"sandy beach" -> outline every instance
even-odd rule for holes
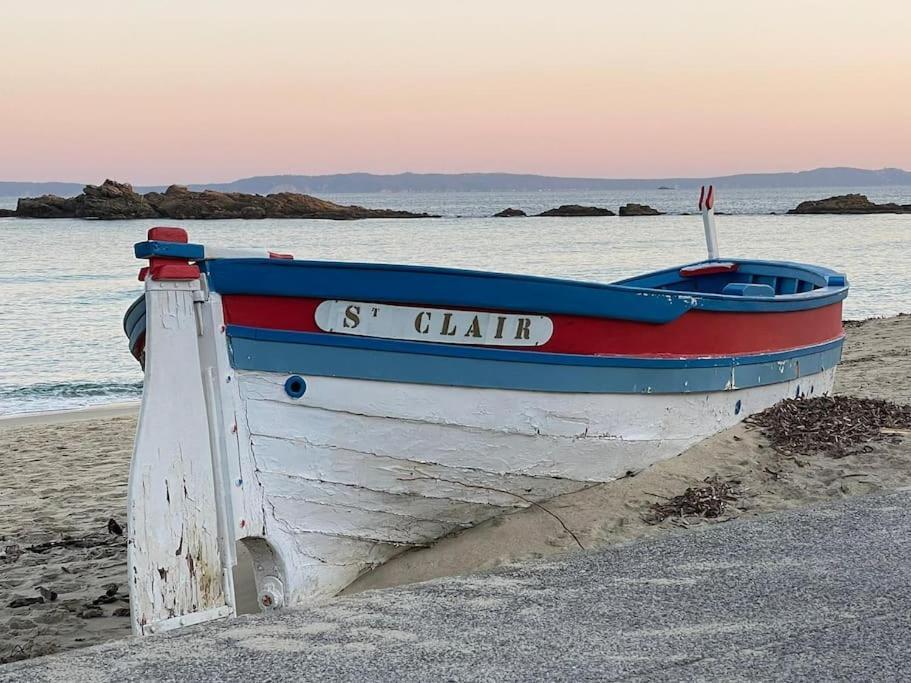
[[[125,540],[109,529],[109,520],[124,522],[126,486],[137,405],[120,405],[85,411],[0,419],[0,452],[7,467],[0,492],[0,663],[129,636],[126,590]],[[911,442],[906,434],[870,445],[866,452],[836,459],[826,455],[778,453],[757,427],[741,425],[702,442],[680,456],[632,476],[555,499],[542,507],[529,508],[448,537],[428,548],[405,553],[357,581],[346,592],[384,587],[503,565],[519,560],[599,547],[644,536],[685,533],[694,526],[797,507],[821,501],[911,486]],[[848,324],[844,357],[837,374],[836,392],[911,404],[911,315]],[[735,505],[715,522],[668,519],[655,525],[645,520],[653,503],[676,495],[714,475],[739,481],[741,492]],[[58,594],[55,600],[10,607],[40,595],[39,586]]]

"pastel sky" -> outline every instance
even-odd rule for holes
[[[574,176],[649,177],[801,169],[832,165],[911,167],[911,3],[906,0],[685,0],[547,0],[363,0],[175,0],[7,1],[0,4],[0,179],[98,181],[108,176],[137,183],[201,182],[275,173],[512,171]]]

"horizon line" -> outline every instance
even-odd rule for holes
[[[109,177],[104,179],[127,183],[136,187],[151,187],[175,185],[197,185],[214,184],[225,185],[257,178],[300,177],[319,178],[323,177],[354,176],[391,177],[410,175],[417,176],[445,176],[449,177],[487,175],[531,177],[558,179],[562,180],[648,182],[672,180],[718,180],[743,176],[796,175],[821,171],[839,170],[873,172],[896,171],[903,173],[911,173],[909,170],[897,167],[868,168],[853,166],[822,166],[808,169],[773,171],[746,171],[721,175],[711,175],[634,177],[570,176],[508,171],[479,171],[457,172],[429,171],[404,171],[393,173],[379,173],[368,171],[344,171],[329,173],[302,173],[298,172],[268,173],[238,177],[228,180],[197,182],[190,181],[151,183],[134,183]],[[0,183],[41,185],[55,184],[92,185],[82,180],[9,180],[3,179]]]

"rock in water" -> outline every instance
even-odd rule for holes
[[[627,203],[626,205],[619,208],[619,216],[652,216],[663,215],[663,213],[647,205],[634,203]]]
[[[103,610],[99,607],[95,606],[88,606],[88,605],[81,608],[77,614],[78,617],[84,619],[99,618],[104,616]]]
[[[523,217],[527,216],[526,212],[519,209],[515,209],[510,207],[503,210],[495,214],[494,213],[494,217]]]
[[[40,594],[43,599],[49,602],[57,601],[58,594],[54,591],[41,586],[35,588]]]
[[[157,218],[186,219],[226,219],[303,218],[345,220],[372,218],[408,218],[439,217],[431,214],[382,209],[369,209],[358,206],[344,206],[303,194],[284,192],[265,196],[240,193],[225,193],[212,190],[192,191],[185,186],[171,185],[164,193],[150,192],[144,195],[135,192],[130,184],[107,180],[99,186],[87,185],[81,195],[69,199],[48,195],[37,198],[23,198],[19,200],[15,215],[19,217],[38,218],[87,218],[112,219]]]
[[[85,218],[124,219],[153,218],[159,217],[158,213],[146,199],[143,195],[136,193],[131,185],[110,180],[105,180],[101,186],[86,185],[82,195],[74,199],[77,205],[76,217]]]
[[[70,218],[76,216],[76,205],[75,198],[64,198],[53,195],[44,195],[36,198],[20,198],[17,203],[16,216],[35,218]]]
[[[44,597],[19,597],[11,601],[8,605],[9,608],[16,608],[38,604],[44,604]]]
[[[119,523],[114,519],[110,518],[107,524],[107,528],[108,532],[114,535],[119,536],[123,535],[123,529]]]
[[[548,217],[582,217],[613,216],[617,214],[608,209],[597,207],[592,207],[577,205],[562,205],[560,207],[542,212],[537,216]]]
[[[911,204],[901,205],[893,203],[877,204],[869,200],[864,194],[848,194],[817,200],[810,200],[802,202],[794,209],[789,210],[787,214],[864,214],[887,213],[911,213]]]
[[[96,598],[92,600],[92,605],[96,606],[104,604],[110,604],[115,602],[119,599],[115,596],[106,594]]]

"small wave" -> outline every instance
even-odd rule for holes
[[[135,400],[141,397],[142,382],[71,382],[58,384],[40,383],[28,385],[14,385],[0,386],[0,416],[45,411],[76,409],[96,405]]]
[[[0,387],[0,399],[11,400],[27,400],[57,398],[66,399],[111,396],[128,397],[139,397],[142,392],[142,382],[118,382],[104,383],[84,382],[60,383],[59,384],[43,383],[29,385],[5,387]]]

